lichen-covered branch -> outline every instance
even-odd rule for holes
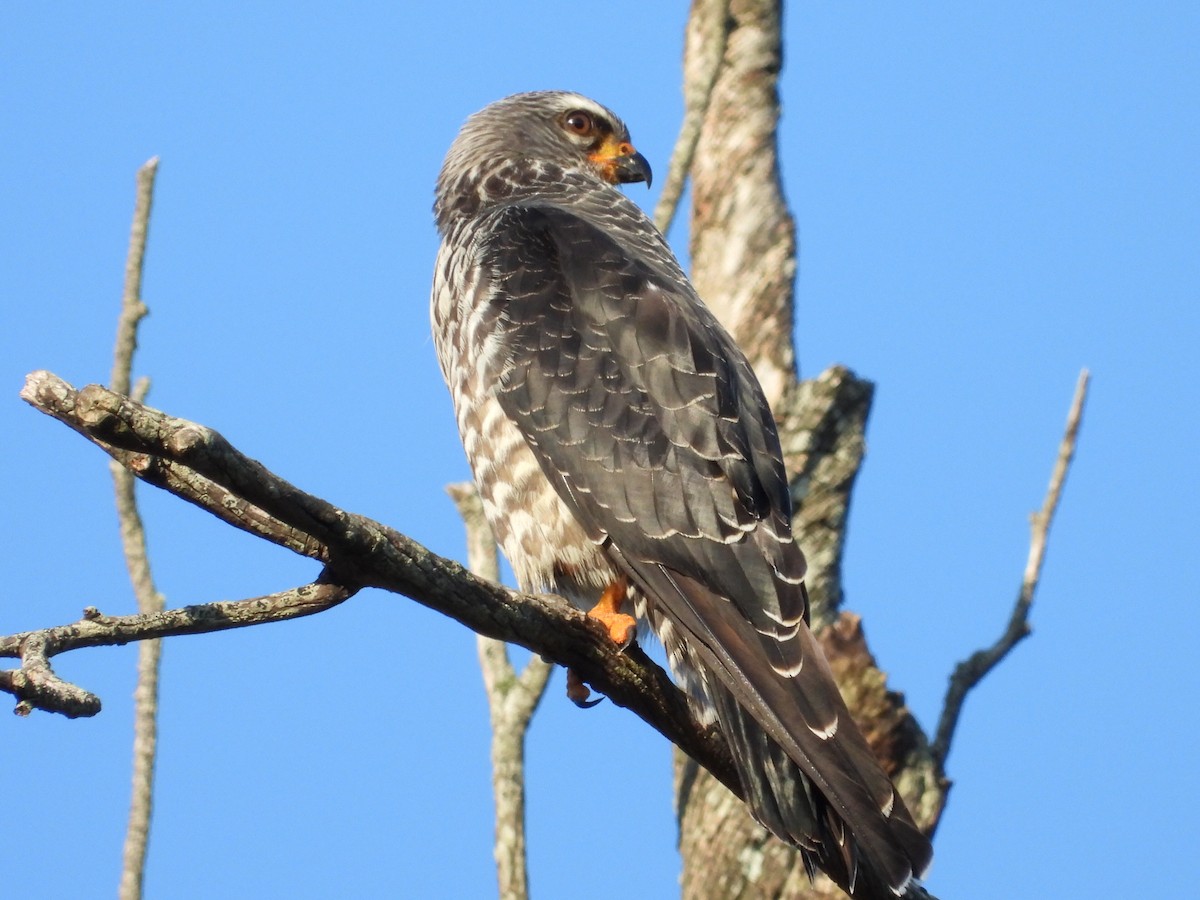
[[[27,716],[33,709],[59,713],[71,718],[94,716],[101,711],[101,701],[92,693],[58,678],[48,662],[55,655],[87,647],[114,646],[171,636],[207,633],[286,620],[321,612],[344,601],[358,590],[357,586],[325,580],[274,594],[238,601],[223,601],[162,611],[111,617],[92,607],[86,608],[81,619],[73,623],[0,637],[0,657],[21,659],[20,669],[0,671],[0,689],[17,697],[16,713]]]
[[[27,716],[35,709],[62,713],[71,718],[95,715],[100,709],[100,701],[95,695],[60,679],[54,672],[48,660],[57,647],[53,639],[63,632],[61,628],[21,634],[4,640],[11,652],[1,654],[21,659],[21,665],[18,669],[0,671],[0,688],[19,699],[13,711],[18,715]]]
[[[692,717],[685,698],[663,671],[635,646],[618,653],[603,627],[558,597],[520,593],[477,578],[455,562],[435,555],[404,535],[370,519],[340,509],[293,486],[233,447],[220,434],[199,424],[175,418],[93,384],[79,391],[49,372],[31,374],[21,395],[32,405],[68,425],[113,455],[138,463],[137,474],[170,470],[175,476],[164,484],[191,502],[248,531],[315,558],[330,561],[323,581],[351,593],[361,586],[373,586],[404,595],[457,620],[477,633],[520,645],[553,662],[575,669],[582,679],[619,706],[630,709],[734,790],[740,790],[727,743],[714,729],[701,727]],[[18,658],[43,636],[55,644],[51,655],[71,649],[263,623],[306,613],[293,602],[286,611],[266,608],[270,598],[233,604],[208,604],[144,616],[101,617],[41,631],[0,638],[0,657]],[[32,706],[67,713],[27,688],[28,675],[20,669],[0,676],[0,687]],[[222,502],[231,496],[259,513],[253,521],[223,515]],[[346,599],[340,593],[331,599],[319,584],[304,589],[331,604]],[[263,522],[275,523],[290,536],[281,540],[282,531],[263,529]],[[194,484],[213,485],[214,491],[194,490]],[[258,602],[265,608],[248,611],[245,605]]]
[[[494,852],[501,900],[525,900],[529,897],[525,828],[525,738],[533,715],[544,693],[553,666],[539,656],[532,657],[519,675],[511,664],[506,643],[489,637],[477,636],[478,653],[488,702],[492,730],[491,753],[495,807],[495,829]],[[471,482],[449,485],[447,490],[454,501],[466,527],[469,569],[475,574],[492,582],[500,581],[496,543],[484,514],[481,500]]]
[[[1084,368],[1079,377],[1047,491],[1041,509],[1031,515],[1031,540],[1026,566],[1018,595],[1003,633],[991,646],[978,651],[957,665],[950,679],[932,750],[939,766],[944,768],[966,696],[1023,639],[1031,633],[1028,616],[1040,578],[1051,524],[1059,504],[1070,465],[1074,455],[1090,378],[1089,372]]]

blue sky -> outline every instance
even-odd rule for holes
[[[800,230],[798,346],[805,375],[842,362],[879,385],[846,556],[848,605],[863,614],[878,659],[927,729],[933,727],[952,665],[999,633],[1025,566],[1029,512],[1040,505],[1078,369],[1092,368],[1093,392],[1032,619],[1034,634],[970,698],[948,766],[956,783],[936,841],[931,887],[946,898],[1085,897],[1193,892],[1197,748],[1197,493],[1200,261],[1200,13],[1194,3],[964,5],[793,4],[788,11],[781,168]],[[151,308],[135,370],[153,377],[152,404],[217,428],[242,449],[310,492],[388,523],[447,556],[463,557],[462,530],[442,486],[468,475],[428,335],[427,294],[437,241],[429,210],[439,161],[464,116],[513,90],[567,86],[616,108],[661,174],[679,125],[683,3],[443,3],[436,4],[12,5],[0,13],[0,435],[0,531],[10,575],[0,614],[3,633],[72,621],[87,604],[115,614],[131,609],[102,454],[16,398],[25,372],[46,367],[78,385],[108,379],[136,170],[152,154],[162,157],[144,291]],[[494,894],[486,710],[469,632],[401,598],[370,592],[314,620],[172,641],[165,648],[158,794],[147,882],[150,897],[485,897]],[[536,897],[674,896],[677,873],[666,744],[610,703],[583,713],[565,701],[559,675],[531,729],[529,758],[531,876]],[[103,696],[105,711],[93,720],[0,716],[10,836],[0,853],[11,896],[108,897],[115,892],[128,794],[133,648],[81,651],[58,659],[58,671]],[[311,580],[315,565],[236,532],[178,501],[142,491],[158,583],[172,605],[254,596]],[[658,193],[631,191],[648,208]]]

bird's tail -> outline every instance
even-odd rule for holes
[[[928,897],[914,880],[914,866],[924,867],[928,859],[928,841],[916,827],[900,801],[890,818],[874,814],[875,833],[855,834],[803,770],[787,755],[727,689],[716,687],[711,698],[717,709],[717,719],[731,747],[748,803],[756,819],[779,838],[798,848],[810,878],[815,878],[818,869],[824,871],[856,900],[893,900],[897,897]]]

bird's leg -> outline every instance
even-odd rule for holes
[[[624,576],[620,576],[605,588],[596,604],[587,612],[588,616],[599,621],[604,625],[611,640],[623,650],[631,643],[636,633],[636,618],[620,611],[627,598],[628,583]],[[587,708],[595,705],[599,700],[589,701],[590,691],[575,670],[567,669],[567,695],[578,707]]]

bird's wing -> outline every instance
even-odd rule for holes
[[[618,546],[638,546],[645,559],[693,576],[735,603],[749,599],[740,614],[765,632],[793,626],[806,612],[795,591],[775,592],[777,578],[798,585],[805,566],[791,539],[788,485],[770,412],[747,361],[669,261],[645,260],[630,254],[603,229],[565,210],[509,207],[498,220],[486,245],[484,265],[491,272],[503,360],[496,387],[500,403],[525,435],[554,482],[600,541],[607,534]],[[742,565],[728,569],[731,553]]]
[[[693,656],[721,686],[714,699],[724,728],[736,711],[721,711],[723,697],[750,714],[739,719],[746,728],[761,729],[814,784],[891,881],[902,882],[928,860],[928,844],[914,826],[848,713],[807,624],[803,557],[791,539],[788,485],[773,419],[748,362],[697,296],[656,234],[625,239],[627,229],[606,227],[605,213],[523,205],[495,212],[479,258],[492,282],[491,302],[498,308],[495,388],[499,402],[523,434],[549,480],[598,543],[602,543],[682,634]],[[810,817],[822,819],[822,801],[809,801]],[[808,827],[807,840],[826,835],[821,824]]]

